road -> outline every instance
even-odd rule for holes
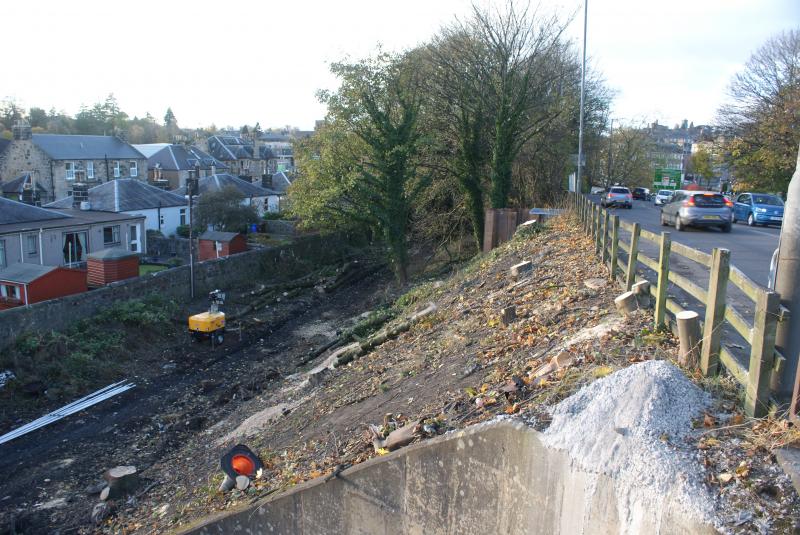
[[[672,241],[709,253],[716,247],[725,248],[731,250],[731,263],[756,282],[763,285],[767,283],[771,258],[778,245],[780,227],[749,227],[743,223],[734,224],[731,233],[723,233],[716,229],[697,229],[691,228],[679,233],[672,227],[664,227],[660,225],[660,207],[655,207],[652,202],[634,201],[633,209],[612,209],[612,213],[619,215],[621,220],[640,223],[643,229],[656,233],[660,233],[665,230],[670,232]],[[599,201],[598,196],[592,196],[595,202]]]

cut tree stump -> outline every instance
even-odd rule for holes
[[[696,368],[698,364],[701,350],[701,334],[699,316],[695,311],[683,311],[676,314],[676,321],[678,329],[680,343],[679,352],[679,363],[692,369]]]
[[[107,471],[103,476],[109,486],[101,492],[101,499],[114,499],[132,493],[138,485],[139,481],[138,473],[135,466],[117,466]]]
[[[512,277],[516,279],[523,275],[532,271],[532,261],[524,261],[514,265],[510,269],[510,273]]]
[[[636,283],[632,286],[631,290],[635,295],[637,300],[640,307],[648,307],[650,303],[650,281],[641,281]]]
[[[501,310],[501,321],[503,325],[507,327],[516,320],[516,307],[512,305],[513,306],[506,307]]]
[[[614,302],[617,309],[622,315],[627,316],[634,312],[638,309],[638,302],[636,296],[632,291],[628,291],[615,298]]]

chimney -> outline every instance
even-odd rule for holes
[[[19,119],[12,127],[12,136],[14,140],[30,140],[32,137],[32,130],[30,125],[25,119]]]

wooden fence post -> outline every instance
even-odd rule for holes
[[[635,281],[637,262],[638,264],[638,249],[641,226],[639,223],[634,223],[631,235],[630,248],[625,279],[626,291],[630,291]]]
[[[722,326],[726,305],[726,294],[730,268],[730,251],[726,249],[715,248],[712,252],[706,309],[700,367],[702,374],[707,377],[718,374],[720,348],[721,344]]]
[[[595,244],[596,254],[599,256],[601,253],[601,240],[602,218],[602,209],[597,206],[596,228],[595,233]]]
[[[618,215],[614,215],[612,221],[611,253],[611,262],[610,271],[612,283],[616,281],[616,273],[618,264],[619,242],[619,232],[620,220]]]
[[[610,213],[608,210],[604,210],[603,227],[601,249],[601,260],[602,264],[607,265],[609,256],[608,251],[609,230],[610,220]]]
[[[773,366],[776,331],[780,302],[780,296],[773,291],[763,290],[758,293],[755,310],[754,325],[752,332],[750,361],[745,396],[745,414],[752,417],[760,417],[768,413],[771,371]]]
[[[655,328],[658,329],[666,326],[665,319],[666,306],[669,268],[669,258],[671,247],[671,236],[669,232],[662,232],[661,237],[660,244],[658,272],[658,279],[656,293],[656,299],[654,317]]]

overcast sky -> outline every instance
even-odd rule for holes
[[[328,64],[348,55],[355,58],[369,54],[380,41],[387,50],[402,50],[424,42],[444,24],[469,13],[469,0],[384,0],[192,1],[28,0],[3,4],[4,69],[0,83],[0,97],[11,97],[25,106],[54,107],[74,115],[82,104],[91,105],[113,92],[125,112],[142,117],[147,111],[160,120],[170,105],[182,127],[254,124],[257,120],[263,127],[292,125],[308,130],[326,112],[314,97],[317,89],[335,87],[337,81],[328,74]],[[617,93],[613,117],[628,122],[658,121],[669,126],[685,118],[697,124],[712,122],[716,108],[724,101],[727,84],[752,53],[773,34],[800,26],[800,0],[589,0],[588,53],[594,66]],[[542,4],[567,16],[576,15],[568,33],[579,45],[582,34],[582,1],[542,0]]]

